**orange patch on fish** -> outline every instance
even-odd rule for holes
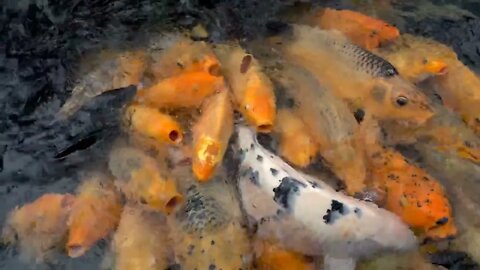
[[[248,54],[238,45],[234,46],[223,45],[225,46],[218,46],[215,51],[221,62],[225,77],[232,91],[236,102],[237,108],[251,125],[255,126],[258,132],[262,132],[266,133],[270,132],[273,128],[276,116],[276,99],[274,93],[273,86],[269,78],[262,71],[259,63],[252,55]]]
[[[316,25],[324,29],[334,29],[338,30],[348,37],[352,42],[368,50],[379,47],[381,44],[393,41],[399,37],[400,33],[397,28],[381,20],[367,16],[358,12],[347,10],[338,10],[327,8],[325,8],[314,14],[312,18],[309,21],[311,25]]]
[[[300,167],[305,167],[309,165],[314,157],[318,154],[319,148],[317,144],[310,135],[307,128],[301,119],[293,113],[286,109],[278,110],[276,126],[275,127],[280,136],[279,152],[284,158],[293,164]]]
[[[381,190],[385,190],[385,208],[401,217],[403,221],[413,228],[421,231],[428,237],[435,239],[441,239],[456,235],[457,231],[453,218],[451,207],[443,187],[439,183],[439,182],[422,169],[413,164],[408,162],[400,153],[392,149],[379,145],[375,135],[370,134],[365,137],[366,143],[365,148],[368,154],[368,160],[370,168],[370,175],[373,185]],[[373,130],[368,132],[378,132]]]
[[[223,77],[210,74],[209,72],[199,71],[194,72],[188,72],[172,77],[167,78],[147,88],[141,89],[137,92],[136,100],[139,104],[143,104],[161,108],[170,108],[193,107],[199,106],[206,97],[221,89],[224,85]]]
[[[19,208],[15,208],[7,217],[5,226],[2,232],[2,239],[5,244],[14,244],[18,242],[20,251],[40,262],[49,259],[50,255],[49,252],[62,243],[68,232],[67,219],[75,200],[74,196],[70,194],[61,194],[47,193],[38,198],[34,201],[26,204]]]
[[[99,240],[104,238],[115,229],[119,221],[122,208],[120,200],[120,195],[113,184],[108,178],[104,180],[103,176],[95,176],[87,180],[78,188],[78,194],[68,222],[69,226],[69,234],[68,241],[66,245],[66,249],[69,256],[73,258],[80,257]]]
[[[257,240],[256,246],[257,256],[256,261],[256,265],[258,270],[288,270],[292,269],[299,270],[314,270],[315,266],[312,259],[310,259],[306,256],[295,252],[286,250],[278,246],[267,241],[261,241]]]
[[[202,113],[200,117],[193,127],[193,138],[194,152],[192,162],[192,168],[196,178],[200,181],[207,181],[213,174],[217,166],[223,159],[230,137],[233,132],[233,110],[228,90],[225,89],[220,92],[213,95],[206,100],[202,106]]]
[[[183,139],[183,131],[179,123],[171,116],[167,114],[159,112],[157,109],[139,105],[132,105],[128,107],[126,114],[126,119],[127,123],[133,130],[146,137],[152,138],[158,142],[166,142],[172,144],[179,144]]]

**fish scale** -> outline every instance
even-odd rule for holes
[[[391,77],[399,75],[397,69],[390,63],[386,60],[377,55],[354,44],[343,40],[338,41],[333,39],[333,36],[329,38],[328,33],[325,33],[324,43],[334,50],[336,51],[350,62],[354,64],[354,68],[359,71],[364,72],[371,76],[378,77]],[[334,35],[338,33],[333,32]]]

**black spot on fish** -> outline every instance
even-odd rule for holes
[[[211,265],[210,263],[209,268],[208,270],[216,270],[216,266],[212,264]]]
[[[357,206],[354,210],[354,212],[358,218],[361,218],[362,213],[360,208],[357,208]]]
[[[215,241],[213,240],[211,240],[211,245],[215,245]]]
[[[249,178],[252,183],[257,186],[259,185],[259,173],[258,171],[254,171],[252,170],[250,174]]]
[[[354,112],[354,116],[357,121],[357,123],[361,123],[363,120],[365,115],[365,111],[361,109],[359,109]]]
[[[438,220],[436,222],[437,225],[445,225],[448,221],[449,220],[448,217],[443,217]]]
[[[240,73],[243,74],[247,72],[249,68],[252,61],[252,56],[250,55],[245,55],[242,59],[242,61],[240,67]]]
[[[281,206],[286,209],[290,209],[290,208],[292,201],[292,196],[294,195],[298,195],[300,192],[300,188],[305,188],[306,186],[305,184],[293,178],[289,177],[285,177],[281,180],[281,184],[277,187],[273,189],[274,195],[274,201]]]
[[[333,224],[335,221],[336,217],[338,217],[340,216],[348,213],[348,209],[344,206],[344,204],[336,200],[332,200],[331,205],[331,209],[327,209],[327,211],[325,215],[323,217],[324,222],[327,224]]]
[[[259,155],[257,155],[257,159],[256,157],[257,161],[262,162],[263,161],[263,157]]]
[[[321,188],[321,186],[316,182],[312,181],[308,181],[312,188]]]
[[[254,145],[253,142],[250,146],[250,150],[251,148],[253,151],[254,147]]]
[[[270,168],[270,169],[272,176],[276,176],[278,174],[278,170],[274,169],[275,168]]]

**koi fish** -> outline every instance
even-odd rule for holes
[[[224,87],[224,81],[223,77],[216,74],[212,74],[208,72],[200,71],[182,73],[176,76],[170,77],[160,81],[147,88],[139,89],[135,100],[138,104],[161,108],[171,108],[196,107],[200,105],[206,97],[220,90]]]
[[[449,108],[458,113],[466,124],[478,135],[480,134],[480,77],[458,60],[456,60],[449,63],[449,71],[446,75],[437,77],[432,80],[433,88],[442,98],[443,103]]]
[[[381,120],[391,119],[420,125],[433,116],[433,111],[430,100],[416,87],[399,76],[398,72],[394,66],[380,57],[349,42],[338,32],[321,30],[312,27],[293,25],[293,40],[287,41],[285,45],[281,45],[281,51],[286,54],[287,59],[308,69],[320,81],[337,96],[349,102],[351,107],[355,109],[361,108],[369,111],[377,118]]]
[[[428,78],[435,76],[442,76],[448,74],[448,65],[446,59],[456,58],[455,54],[444,50],[439,50],[433,49],[439,45],[436,45],[428,39],[407,34],[402,34],[399,39],[387,46],[378,49],[373,51],[394,65],[402,77],[413,83],[418,83]]]
[[[183,73],[194,72],[206,72],[212,74],[220,74],[220,65],[218,60],[208,44],[201,41],[194,41],[181,34],[175,33],[166,33],[150,41],[148,46],[148,50],[151,60],[150,66],[147,72],[152,77],[153,82],[157,82],[167,78],[177,76]]]
[[[276,117],[276,100],[272,83],[268,77],[264,74],[260,65],[256,59],[250,54],[249,54],[238,45],[224,45],[216,47],[215,52],[219,59],[222,65],[222,70],[227,81],[233,93],[238,109],[250,124],[256,127],[258,131],[267,133],[271,131]]]
[[[275,129],[280,135],[279,153],[285,159],[295,165],[301,167],[305,167],[309,165],[318,153],[319,147],[310,134],[306,126],[300,118],[291,111],[286,109],[280,109],[277,114],[277,122],[275,125]]]
[[[44,262],[50,260],[54,254],[52,252],[60,246],[68,232],[67,220],[75,200],[74,196],[70,194],[61,194],[47,193],[38,198],[34,201],[16,208],[10,212],[6,220],[2,233],[2,239],[5,244],[18,244],[22,253],[26,258],[33,259],[37,262]]]
[[[364,161],[364,153],[357,144],[358,125],[353,115],[350,111],[347,105],[333,94],[325,87],[310,73],[299,66],[280,61],[281,57],[277,55],[272,55],[274,60],[265,60],[270,62],[269,66],[281,66],[282,68],[277,71],[269,71],[269,74],[279,86],[294,102],[292,109],[304,123],[309,133],[317,145],[319,153],[326,161],[336,175],[345,182],[348,194],[354,194],[362,191],[365,186],[366,168]],[[298,145],[298,141],[292,141],[293,145]],[[279,117],[279,122],[287,121]],[[295,151],[300,152],[297,147]]]
[[[171,116],[160,112],[156,109],[139,105],[130,105],[127,109],[125,118],[128,126],[134,131],[146,137],[151,138],[158,142],[166,142],[172,144],[179,144],[183,139],[183,131],[179,123]]]
[[[168,230],[165,217],[160,213],[147,210],[138,205],[129,204],[125,206],[121,216],[120,222],[112,243],[115,256],[115,269],[120,270],[150,270],[167,269],[169,264],[167,245]]]
[[[314,270],[315,266],[312,260],[308,259],[307,256],[302,255],[302,254],[286,250],[277,245],[273,244],[268,241],[256,241],[256,249],[257,253],[256,264],[258,270],[287,270],[291,269],[306,270]]]
[[[480,138],[470,129],[466,125],[455,113],[442,106],[435,106],[436,114],[422,126],[418,127],[407,127],[390,122],[386,122],[382,123],[382,127],[386,132],[386,138],[389,144],[412,144],[418,142],[429,143],[438,151],[448,154],[457,156],[480,165]]]
[[[252,249],[247,232],[243,225],[243,216],[233,186],[227,183],[226,175],[222,170],[218,170],[216,175],[209,181],[205,183],[198,183],[190,172],[183,170],[182,175],[175,175],[178,179],[186,197],[186,203],[176,214],[169,217],[170,228],[176,262],[183,269],[252,269]]]
[[[66,245],[66,251],[70,257],[75,258],[82,256],[99,240],[104,238],[115,229],[119,221],[122,208],[120,200],[120,195],[112,183],[102,175],[95,175],[81,184],[78,189],[77,196],[68,220],[69,230],[68,241]]]
[[[386,43],[392,42],[398,38],[400,34],[399,30],[395,27],[381,20],[367,16],[361,13],[350,10],[337,10],[329,8],[324,8],[316,12],[305,21],[310,25],[319,27],[326,30],[334,29],[341,32],[355,44],[369,50],[377,48]]]
[[[378,139],[380,132],[378,125],[373,119],[369,119],[362,122],[364,132],[369,132],[371,135],[365,135],[366,138],[365,147],[368,159],[370,178],[374,186],[379,189],[384,191],[385,195],[385,208],[401,217],[403,221],[414,229],[423,233],[426,237],[434,239],[442,239],[454,236],[457,232],[450,204],[443,187],[438,181],[421,168],[407,161],[403,155],[393,149],[382,146]]]
[[[147,61],[147,57],[144,51],[140,50],[133,50],[116,54],[112,57],[108,57],[105,61],[100,62],[96,67],[89,69],[87,73],[79,79],[79,81],[74,87],[70,97],[61,108],[57,115],[61,118],[67,118],[72,115],[87,102],[94,97],[110,90],[124,88],[133,85],[139,85],[146,67]]]
[[[233,110],[228,89],[224,90],[213,95],[204,101],[202,108],[202,113],[200,117],[193,127],[193,135],[194,153],[192,163],[192,169],[196,177],[200,181],[207,181],[213,175],[218,164],[222,162],[224,154],[227,148],[230,137],[233,132]]]
[[[383,209],[378,208],[375,204],[358,200],[339,193],[320,180],[297,171],[278,157],[261,146],[256,139],[254,131],[246,127],[240,126],[236,129],[238,134],[237,144],[241,159],[240,163],[238,185],[244,209],[248,215],[250,220],[257,225],[257,237],[274,240],[287,249],[311,256],[325,255],[325,266],[329,269],[354,269],[356,259],[374,254],[382,251],[407,250],[414,247],[416,242],[415,236],[397,216]]]
[[[129,200],[147,205],[166,214],[170,214],[177,206],[183,202],[183,196],[177,190],[175,182],[172,178],[167,177],[160,172],[159,165],[156,160],[140,150],[129,147],[117,147],[111,151],[109,159],[109,169],[116,179],[116,185],[119,187]]]

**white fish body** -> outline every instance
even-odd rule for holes
[[[241,157],[238,184],[243,206],[250,219],[257,223],[258,228],[257,233],[260,237],[273,238],[287,248],[312,256],[325,255],[325,266],[335,269],[353,269],[357,258],[366,257],[382,251],[401,251],[416,247],[416,238],[406,225],[396,216],[372,203],[361,201],[337,192],[322,181],[297,171],[275,155],[261,146],[256,139],[256,133],[251,129],[240,125],[237,129],[238,136],[237,143]]]

